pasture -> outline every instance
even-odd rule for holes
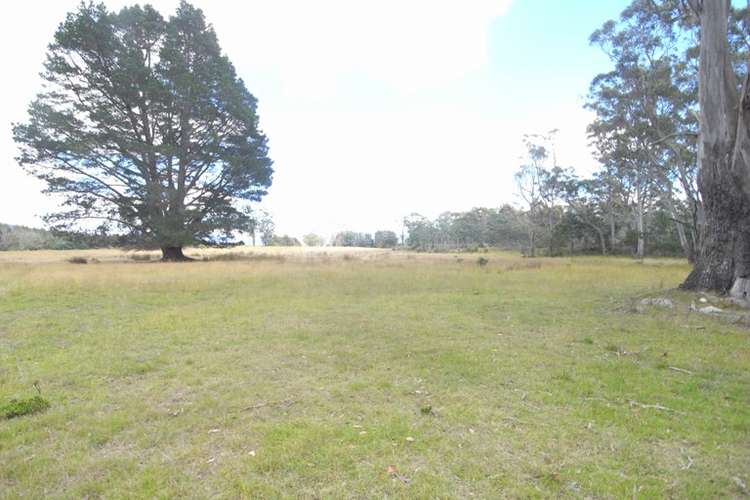
[[[531,260],[504,253],[441,255],[323,248],[268,250],[242,248],[222,251],[194,250],[188,254],[212,260],[183,264],[136,261],[120,251],[0,253],[0,403],[41,395],[51,406],[40,413],[0,420],[0,497],[318,498],[717,497],[747,496],[750,482],[750,335],[748,329],[688,311],[696,295],[673,291],[690,269],[683,261],[585,257]],[[675,309],[634,310],[640,297],[672,297]],[[89,264],[70,264],[72,257],[83,257]]]

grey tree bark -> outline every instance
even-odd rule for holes
[[[702,228],[702,243],[694,268],[681,287],[689,289],[706,289],[746,297],[750,287],[750,186],[749,178],[750,154],[750,104],[747,75],[740,90],[730,59],[728,39],[728,23],[730,0],[687,0],[700,19],[701,31],[699,75],[700,132],[698,141],[699,188],[704,202],[705,222]]]

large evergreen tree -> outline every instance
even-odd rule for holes
[[[272,163],[267,154],[267,140],[258,127],[256,101],[219,47],[216,36],[200,10],[183,1],[173,16],[166,21],[152,6],[124,8],[118,13],[108,11],[103,5],[83,4],[60,25],[48,50],[44,73],[45,89],[30,105],[28,122],[14,126],[14,137],[21,149],[19,161],[27,171],[47,182],[47,192],[62,196],[65,209],[46,218],[54,226],[82,226],[89,220],[126,233],[141,246],[161,248],[165,260],[183,260],[182,246],[195,243],[212,244],[229,240],[233,231],[247,227],[249,217],[240,204],[262,198],[271,183]]]

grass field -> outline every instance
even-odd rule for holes
[[[747,496],[750,482],[750,331],[719,320],[686,312],[693,296],[672,291],[689,270],[683,261],[592,258],[526,259],[491,252],[487,266],[477,266],[477,255],[421,255],[384,251],[237,251],[228,260],[179,264],[132,262],[120,251],[0,253],[0,403],[41,394],[51,405],[45,412],[0,421],[0,498],[32,497],[355,498],[680,497],[707,498]],[[679,306],[634,313],[633,303],[643,296],[670,296]],[[82,266],[65,260],[80,255],[93,262]],[[199,251],[192,255],[219,258],[220,252]]]

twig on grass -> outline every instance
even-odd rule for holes
[[[258,409],[265,407],[288,407],[294,404],[297,401],[290,399],[283,400],[274,402],[262,402],[243,408],[242,411],[250,411]]]
[[[692,374],[694,373],[688,370],[676,367],[670,366],[669,369],[675,371],[683,373],[690,375],[694,375]]]
[[[646,404],[642,403],[632,400],[628,400],[628,404],[631,406],[635,406],[646,409],[654,409],[663,411],[672,412],[685,415],[684,413],[664,406],[659,404]]]
[[[502,417],[502,419],[507,421],[512,422],[515,424],[527,425],[531,425],[530,423],[520,420],[514,417],[508,416],[504,416],[506,417]]]
[[[662,411],[671,412],[678,414],[685,415],[685,413],[677,410],[675,410],[659,404],[647,404],[643,403],[633,400],[624,400],[631,407],[637,407],[645,409],[654,409]],[[585,400],[594,401],[600,401],[606,403],[607,405],[612,404],[621,404],[621,401],[611,401],[604,398],[594,397],[586,397]]]
[[[686,453],[684,447],[681,451],[687,458],[687,462],[683,465],[680,466],[681,470],[688,470],[692,466],[694,462],[692,458]]]

